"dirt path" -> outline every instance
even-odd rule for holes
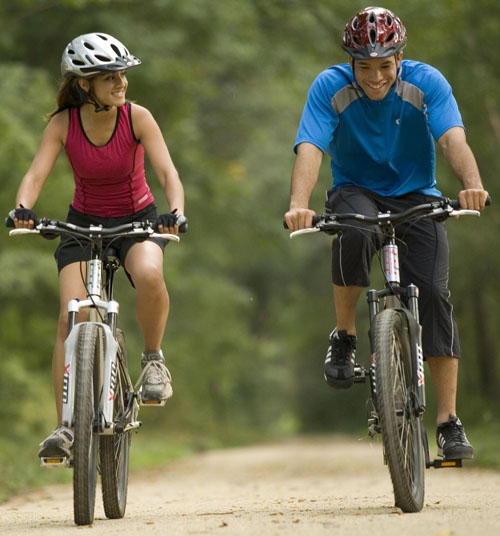
[[[99,496],[96,508],[96,521],[92,527],[74,527],[72,519],[72,489],[67,486],[51,487],[19,497],[0,506],[0,534],[17,535],[68,535],[85,534],[113,536],[140,535],[172,536],[183,535],[314,536],[318,535],[451,536],[500,536],[500,473],[465,469],[427,470],[426,475],[426,506],[420,514],[403,514],[393,506],[392,487],[387,469],[383,466],[380,446],[367,440],[354,441],[341,438],[320,438],[205,453],[173,464],[166,469],[131,475],[127,513],[124,520],[105,520]]]

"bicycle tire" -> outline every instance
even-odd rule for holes
[[[103,503],[106,517],[113,519],[123,518],[126,509],[128,480],[129,455],[131,440],[131,430],[108,435],[101,435],[99,443],[102,491]],[[123,333],[117,329],[118,352],[116,385],[114,397],[114,404],[113,419],[116,424],[122,418],[127,405],[127,401],[133,389],[128,378],[126,350]]]
[[[377,403],[383,442],[385,459],[389,467],[395,498],[395,505],[405,512],[417,512],[422,509],[424,498],[424,481],[425,461],[421,431],[422,417],[415,412],[414,380],[407,320],[403,314],[393,309],[387,309],[377,315],[375,330],[375,348]]]
[[[91,525],[94,519],[95,498],[97,475],[98,440],[99,436],[94,429],[94,420],[99,404],[99,399],[101,388],[99,353],[99,341],[102,336],[98,327],[92,324],[84,324],[80,329],[78,338],[76,355],[77,367],[76,372],[74,424],[73,468],[74,516],[76,525]]]

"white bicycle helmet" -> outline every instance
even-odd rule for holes
[[[120,71],[140,64],[142,62],[138,58],[130,54],[128,50],[121,42],[110,35],[103,33],[89,33],[77,37],[70,42],[65,49],[62,56],[61,69],[62,76],[72,73],[82,77],[87,77],[108,71]]]

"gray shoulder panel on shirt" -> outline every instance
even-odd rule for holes
[[[336,93],[332,96],[331,102],[332,106],[337,114],[338,116],[352,103],[361,97],[359,90],[352,85],[346,85]]]
[[[399,80],[398,81],[396,89],[396,94],[404,101],[408,102],[421,111],[423,107],[423,103],[424,93],[416,86],[405,81]]]

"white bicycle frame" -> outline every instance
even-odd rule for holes
[[[117,356],[118,344],[109,326],[103,322],[91,322],[75,323],[64,343],[65,357],[63,384],[62,419],[63,425],[72,428],[74,424],[74,416],[76,356],[79,334],[84,325],[91,324],[98,326],[104,335],[103,383],[101,421],[99,428],[101,434],[110,435],[114,434],[113,409],[117,375]],[[82,309],[88,307],[99,308],[105,310],[107,314],[118,314],[119,306],[118,302],[114,300],[105,300],[101,299],[102,291],[102,274],[103,262],[99,259],[92,259],[88,262],[87,281],[87,299],[83,300],[71,299],[68,304],[68,314],[77,313]],[[40,234],[40,230],[34,229],[17,228],[10,231],[9,236],[24,234]],[[176,235],[159,233],[151,233],[151,237],[166,239],[170,241],[179,242],[180,238]],[[138,422],[132,421],[125,430],[141,426]],[[134,412],[136,416],[139,408],[136,400],[137,407]]]

